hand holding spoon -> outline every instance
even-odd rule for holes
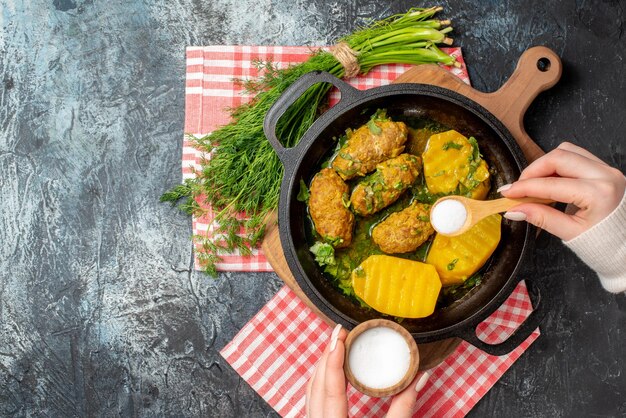
[[[437,200],[431,208],[430,215],[430,219],[434,229],[439,233],[446,236],[454,236],[459,235],[465,232],[481,220],[488,216],[497,213],[505,212],[518,205],[524,203],[535,203],[548,204],[554,202],[550,200],[530,197],[517,198],[513,199],[507,198],[502,198],[491,200],[476,200],[460,196],[447,196]]]

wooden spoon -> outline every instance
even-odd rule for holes
[[[502,198],[491,200],[477,200],[459,196],[447,196],[437,200],[433,205],[430,212],[431,223],[436,231],[441,234],[447,236],[456,236],[465,232],[477,223],[486,217],[496,213],[505,212],[514,207],[523,203],[532,203],[549,204],[554,202],[550,200],[530,197],[517,198],[513,199],[509,198]],[[447,203],[448,209],[444,211],[443,206],[439,207],[437,212],[434,212],[437,205],[448,200],[454,200],[463,206]],[[463,215],[465,218],[464,223],[463,221]]]

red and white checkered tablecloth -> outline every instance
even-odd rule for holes
[[[220,353],[242,377],[282,416],[297,417],[304,416],[305,386],[330,336],[331,328],[318,317],[285,285]],[[229,115],[226,109],[236,107],[248,99],[241,87],[232,79],[247,79],[257,75],[253,60],[270,60],[282,67],[307,59],[311,49],[307,47],[232,46],[207,46],[187,48],[186,107],[185,131],[187,135],[202,136],[229,122]],[[458,417],[466,414],[540,334],[538,328],[528,339],[508,355],[497,357],[491,356],[464,342],[443,363],[432,370],[432,376],[424,390],[419,395],[416,417]],[[491,344],[502,341],[515,330],[532,309],[526,288],[522,281],[501,308],[478,327],[478,336]],[[349,386],[350,416],[383,417],[390,400],[367,397]],[[226,255],[218,266],[221,271],[272,271],[271,267],[261,252],[255,249],[252,256],[243,257],[239,254]],[[387,84],[410,67],[405,65],[389,65],[376,68],[366,76],[348,80],[357,88],[364,89]],[[192,177],[194,169],[199,169],[203,156],[186,137],[183,146],[183,178]],[[207,216],[193,219],[193,233],[211,236],[212,228],[211,211],[208,207]],[[460,48],[448,48],[447,52],[455,56],[463,65],[460,69],[449,68],[468,84],[469,80]]]

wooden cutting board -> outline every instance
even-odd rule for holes
[[[529,137],[524,128],[523,121],[524,115],[529,106],[539,93],[553,86],[560,78],[562,71],[562,65],[559,57],[551,50],[545,47],[533,47],[523,53],[514,72],[506,83],[498,91],[491,93],[481,92],[469,86],[455,76],[436,65],[423,65],[412,68],[396,79],[393,83],[417,83],[435,85],[455,91],[477,102],[497,117],[509,130],[530,162],[544,154],[543,150]],[[312,303],[298,285],[287,264],[281,244],[275,216],[268,224],[268,228],[262,246],[265,255],[277,274],[294,293],[326,322],[332,326],[336,325]],[[420,354],[420,370],[425,370],[436,366],[455,350],[462,340],[456,338],[448,339],[418,345]]]

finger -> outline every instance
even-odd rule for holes
[[[401,392],[395,396],[393,398],[386,416],[388,418],[408,418],[412,417],[413,411],[419,391],[423,388],[430,376],[428,372],[424,372],[417,375],[411,384]]]
[[[308,380],[306,388],[305,405],[306,415],[307,417],[311,417],[310,406],[312,395],[313,397],[312,390],[312,384],[316,377],[317,370],[319,366],[319,362],[314,366],[314,370],[312,375],[310,379]]]
[[[603,161],[587,150],[581,147],[576,145],[569,142],[563,142],[556,148],[576,153],[592,160],[603,164],[608,165]]]
[[[324,417],[325,391],[325,376],[327,365],[328,356],[332,343],[333,335],[341,336],[345,340],[347,333],[346,331],[337,326],[331,334],[330,341],[326,346],[313,375],[309,382],[310,386],[308,390],[309,395],[307,409],[307,417]]]
[[[575,205],[582,208],[588,205],[589,196],[593,196],[593,184],[585,180],[555,177],[546,177],[542,178],[533,178],[520,180],[512,184],[510,188],[501,191],[501,194],[509,198],[528,197],[536,197]]]
[[[345,351],[344,341],[348,333],[340,327],[336,333],[337,337],[331,342],[330,351],[327,358],[325,374],[325,391],[324,414],[324,418],[346,418],[348,414],[348,403],[346,389],[346,380],[343,367],[344,363]]]
[[[325,371],[328,352],[325,352],[320,359],[313,376],[311,380],[310,395],[308,406],[308,418],[324,418],[324,406],[325,400],[324,398],[325,394],[324,389]]]
[[[522,179],[548,177],[556,175],[563,177],[574,178],[597,178],[602,176],[604,167],[606,169],[606,164],[601,164],[577,153],[557,148],[536,160],[523,170],[519,178]]]
[[[586,229],[584,224],[581,219],[574,216],[570,216],[548,205],[534,204],[523,204],[513,208],[504,214],[505,218],[517,221],[525,220],[530,223],[566,241],[576,237]]]

